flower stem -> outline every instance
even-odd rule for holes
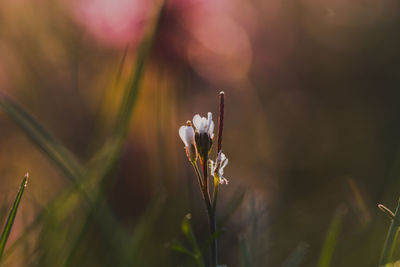
[[[210,232],[210,236],[213,236],[216,230],[216,216],[215,211],[213,207],[213,205],[210,199],[208,185],[208,166],[207,168],[208,155],[204,155],[202,159],[203,175],[204,180],[203,187],[203,193],[206,204],[208,215]],[[210,266],[212,267],[216,267],[217,265],[217,243],[216,239],[213,239],[210,248],[211,255]]]
[[[222,149],[222,135],[223,131],[224,113],[224,93],[222,90],[219,94],[219,110],[218,129],[218,134],[217,149],[217,153],[219,153]]]
[[[216,206],[218,193],[219,185],[219,178],[215,176],[214,177],[214,185],[213,198],[212,209],[215,214],[216,211]]]
[[[203,188],[203,183],[201,175],[198,167],[196,162],[194,161],[192,162],[191,162],[193,167],[194,167],[196,174],[196,175],[198,179],[199,184],[201,191]]]
[[[213,197],[211,206],[208,210],[208,217],[209,219],[210,233],[212,237],[216,231],[216,208],[217,200],[219,185],[219,177],[214,175],[214,184]],[[218,129],[217,152],[217,158],[222,150],[222,135],[223,131],[224,109],[224,92],[220,92],[219,97],[219,106]],[[216,267],[218,262],[217,245],[217,241],[215,237],[212,241],[210,248],[211,250],[211,263],[210,261],[212,267]],[[208,184],[207,170],[207,166],[203,167],[204,178]],[[205,183],[206,190],[208,196],[208,189]],[[205,162],[207,162],[207,158],[205,158]],[[216,160],[216,164],[218,164],[218,160]]]
[[[209,214],[211,210],[212,212],[212,203],[210,199],[209,191],[208,186],[208,170],[207,163],[208,157],[206,154],[202,159],[201,164],[203,171],[203,183],[202,192],[204,197],[207,210],[207,211]]]
[[[212,241],[210,248],[211,253],[211,257],[210,266],[212,267],[216,267],[217,265],[217,241],[215,237]],[[209,223],[210,231],[210,235],[213,236],[216,231],[216,215],[214,211],[212,210],[208,212]]]
[[[218,126],[218,130],[217,151],[217,155],[216,164],[219,164],[218,159],[220,155],[221,152],[222,154],[222,140],[224,116],[224,93],[222,90],[219,94],[219,107]],[[214,213],[216,212],[216,208],[217,200],[219,185],[219,180],[220,178],[218,176],[214,175],[214,186],[213,197],[212,208]]]
[[[383,266],[388,263],[390,262],[394,244],[396,233],[397,232],[400,225],[400,200],[399,198],[397,207],[390,227],[386,238],[384,246],[379,264],[379,266]]]

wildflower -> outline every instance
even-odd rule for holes
[[[212,113],[208,112],[208,118],[202,117],[201,118],[199,114],[196,114],[193,118],[193,123],[196,129],[195,136],[198,151],[201,159],[203,160],[203,158],[207,157],[212,145],[212,143],[214,136],[214,123],[212,119]]]
[[[224,168],[227,166],[228,162],[228,158],[226,158],[225,154],[220,151],[217,158],[216,163],[213,162],[215,161],[210,160],[209,163],[210,165],[211,175],[218,178],[220,183],[222,184],[224,183],[228,184],[228,180],[223,176],[224,174]]]
[[[187,154],[189,160],[193,163],[197,160],[197,152],[195,140],[195,134],[194,130],[190,121],[186,121],[186,125],[180,127],[179,130],[179,134],[182,140],[185,145],[186,154]]]

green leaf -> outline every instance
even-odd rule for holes
[[[298,245],[295,250],[291,253],[282,266],[285,267],[298,267],[303,259],[309,246],[305,243],[302,243]]]
[[[167,244],[166,243],[166,247],[177,252],[188,255],[196,259],[196,255],[177,241],[173,241]]]
[[[211,236],[210,237],[207,241],[202,250],[203,253],[209,248],[214,240],[217,239],[225,233],[227,231],[224,229],[219,230],[215,231],[213,235]]]
[[[10,211],[9,215],[2,233],[0,240],[0,260],[1,260],[4,250],[5,247],[10,233],[16,216],[19,205],[28,180],[29,174],[27,173],[23,179],[15,200],[11,210]]]

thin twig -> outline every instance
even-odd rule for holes
[[[223,131],[224,113],[224,93],[222,90],[219,94],[219,110],[218,129],[218,140],[217,153],[219,153],[222,149],[222,135]]]
[[[222,90],[219,94],[219,109],[218,126],[218,130],[217,151],[217,155],[216,164],[219,164],[218,159],[221,155],[222,151],[222,143],[224,115],[224,93]],[[219,185],[219,179],[214,178],[214,183],[213,200],[212,207],[215,214],[217,200]]]

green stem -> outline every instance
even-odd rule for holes
[[[218,193],[219,185],[219,178],[216,176],[214,176],[214,185],[213,198],[213,202],[212,207],[214,214],[216,211],[216,206]]]
[[[213,208],[213,204],[210,199],[208,187],[208,169],[207,165],[208,157],[209,156],[205,155],[202,160],[203,176],[204,180],[203,181],[203,193],[205,200],[207,208],[209,223],[210,232],[210,236],[213,236],[216,231],[216,216],[215,212]],[[217,243],[216,239],[214,239],[211,244],[210,249],[211,254],[210,265],[212,267],[216,267],[217,265]]]
[[[203,184],[202,191],[204,198],[208,214],[209,213],[212,211],[212,201],[211,203],[208,187],[208,174],[207,163],[208,157],[206,156],[205,155],[202,159],[201,164],[203,171]]]
[[[393,219],[387,235],[382,253],[379,264],[379,266],[383,266],[391,261],[392,249],[394,244],[396,233],[400,225],[400,199],[399,199]]]
[[[201,190],[203,190],[203,184],[200,172],[196,162],[194,161],[195,162],[191,162],[193,166],[194,170],[195,168],[196,175],[198,179],[199,185]]]
[[[215,237],[212,241],[210,248],[211,252],[211,259],[210,263],[211,267],[216,267],[217,265],[217,241]],[[211,210],[208,214],[210,231],[210,235],[213,236],[216,231],[216,216],[215,212]]]

